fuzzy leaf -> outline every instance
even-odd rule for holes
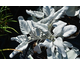
[[[29,34],[31,30],[29,25],[27,21],[24,20],[22,16],[20,16],[18,17],[20,28],[21,32],[24,34]]]
[[[39,44],[40,46],[44,46],[48,48],[51,48],[52,46],[52,42],[48,39],[47,38],[44,42]]]
[[[36,11],[26,10],[27,14],[31,15],[32,17],[32,15],[38,18],[40,18],[44,17],[44,14],[45,13]]]
[[[74,25],[68,25],[64,27],[63,30],[63,37],[67,37],[73,34],[77,31],[77,27]]]
[[[28,42],[25,41],[23,42],[16,47],[15,49],[22,51],[28,47]],[[19,51],[15,51],[15,50],[8,56],[11,58],[13,58],[18,52],[19,54]]]
[[[55,39],[54,44],[55,45],[59,48],[61,53],[63,57],[66,57],[66,54],[64,49],[63,42],[61,37],[57,37],[59,38]]]
[[[49,6],[43,6],[43,11],[47,17],[48,16],[50,15],[50,10]]]
[[[12,37],[11,40],[14,40],[20,43],[25,42],[23,41],[28,41],[28,39],[27,35],[20,35],[16,37]]]
[[[67,11],[65,12],[67,16],[77,16],[79,14],[78,7],[76,6],[67,6],[69,7]]]
[[[73,48],[73,46],[70,42],[64,41],[64,46],[71,48]]]
[[[63,27],[68,23],[64,23],[64,24],[58,26],[53,29],[53,32],[55,37],[60,36],[62,36],[63,31]]]

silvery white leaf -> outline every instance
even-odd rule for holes
[[[47,56],[48,59],[53,59],[53,57],[51,56]]]
[[[41,32],[40,29],[36,28],[35,28],[33,32],[34,32],[35,35],[40,37],[41,34],[39,33]]]
[[[18,17],[20,28],[21,32],[24,34],[29,34],[29,33],[31,30],[29,26],[28,22],[25,21],[22,16],[20,16]]]
[[[67,24],[67,23],[60,20],[57,21],[53,23],[53,27],[56,27],[63,24]]]
[[[16,37],[12,37],[11,40],[14,40],[20,43],[25,42],[23,41],[28,41],[27,35],[20,35]]]
[[[58,52],[56,52],[56,56],[55,54],[56,59],[62,59],[62,55]]]
[[[68,8],[69,7],[65,6],[63,7],[53,14],[50,14],[50,17],[54,19],[59,19],[64,13]]]
[[[44,24],[37,23],[31,20],[23,21],[20,20],[22,17],[21,16],[17,18],[19,18],[19,19],[20,27],[21,30],[23,34],[29,34],[30,32],[34,32],[33,33],[40,36],[40,34],[39,31],[40,33],[39,28],[43,31],[47,31],[47,26]],[[38,29],[37,30],[37,28],[38,28]],[[37,33],[38,34],[36,34],[36,33]]]
[[[51,56],[51,48],[47,48],[46,50],[47,54],[47,56]]]
[[[78,49],[75,47],[72,48],[75,52],[76,53],[79,55],[80,55],[80,53],[79,49]]]
[[[63,57],[67,57],[66,56],[65,50],[63,45],[63,41],[61,37],[57,37],[59,38],[55,39],[54,44],[55,45],[59,48],[61,53]]]
[[[67,52],[68,59],[75,59],[78,55],[73,49]]]
[[[71,50],[67,47],[63,47],[65,48],[65,52],[67,52]]]
[[[32,16],[32,15],[38,18],[40,18],[44,17],[44,13],[42,12],[36,11],[26,10],[26,13]]]
[[[75,11],[75,16],[79,15],[79,12],[80,10],[76,10],[78,11]]]
[[[42,52],[40,47],[41,46],[37,45],[34,47],[34,51],[35,51],[39,54]]]
[[[59,19],[61,17],[68,8],[69,7],[65,6],[61,8],[61,9],[54,13],[54,8],[51,13],[48,17],[47,17],[39,21],[40,23],[44,23],[52,21],[50,20]]]
[[[43,6],[43,11],[46,16],[48,16],[53,13],[54,13],[54,9],[50,6]]]
[[[32,16],[32,20],[36,22],[38,22],[38,19],[34,16]]]
[[[28,42],[24,41],[26,42],[23,42],[16,47],[15,49],[22,51],[28,47]],[[13,58],[18,52],[19,54],[19,51],[15,51],[15,50],[8,56],[11,58]]]
[[[47,38],[51,35],[49,31],[45,32],[42,32],[40,38],[41,36],[41,39],[45,40]]]
[[[70,42],[64,41],[64,46],[66,47],[73,48],[73,46]]]
[[[74,25],[68,25],[64,27],[63,30],[63,37],[67,37],[73,34],[77,31],[77,27]]]
[[[64,23],[64,24],[58,26],[53,29],[53,32],[55,37],[60,36],[62,36],[63,31],[63,27],[68,23]]]
[[[46,24],[35,22],[33,22],[34,27],[41,29],[43,32],[47,32],[48,30],[48,28]]]
[[[78,6],[67,6],[69,7],[67,11],[66,12],[65,11],[66,15],[71,16],[75,16],[79,14],[80,13],[76,10],[78,10],[77,7]]]
[[[43,6],[43,11],[46,16],[49,16],[50,14],[50,10],[49,6]]]
[[[51,52],[53,59],[57,58],[55,56],[54,50],[55,52],[55,48],[54,44],[51,48],[51,50],[52,54]]]
[[[47,39],[44,41],[44,42],[39,44],[40,46],[44,46],[48,48],[51,48],[52,47],[52,43],[51,40]]]

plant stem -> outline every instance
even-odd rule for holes
[[[6,58],[4,55],[2,51],[0,51],[4,58],[5,60]]]
[[[18,51],[22,53],[22,51],[15,49],[0,49],[0,51],[2,51],[13,50]]]

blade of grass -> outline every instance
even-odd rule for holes
[[[13,30],[17,33],[19,34],[15,29],[11,27],[7,27],[8,29],[12,29]]]
[[[18,22],[16,20],[12,20],[8,19],[10,20],[4,21],[7,22]]]
[[[0,27],[1,29],[5,29],[5,31],[6,31],[10,33],[12,33],[10,31],[6,30],[7,29],[11,29],[17,33],[19,34],[14,28],[10,27]]]
[[[8,34],[6,34],[0,34],[0,36],[4,36]]]
[[[4,58],[5,60],[6,58],[2,51],[0,51]]]
[[[9,17],[14,16],[12,15],[8,15],[3,18],[1,19],[3,20]]]
[[[9,8],[2,10],[0,10],[0,14],[1,13],[4,11],[9,10]]]
[[[6,51],[13,50],[18,51],[22,53],[22,51],[21,50],[13,49],[0,49],[0,51]]]
[[[5,30],[3,30],[9,33],[13,33],[11,31]]]

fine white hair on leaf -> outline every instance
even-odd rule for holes
[[[68,25],[64,27],[63,30],[63,37],[67,37],[73,34],[77,31],[77,27],[74,25]]]
[[[32,16],[32,15],[38,18],[40,18],[44,17],[44,13],[42,12],[36,11],[26,10],[26,13]]]
[[[61,53],[63,57],[66,57],[65,49],[64,48],[63,41],[61,37],[57,37],[59,38],[55,39],[54,44],[55,45],[59,48]]]

